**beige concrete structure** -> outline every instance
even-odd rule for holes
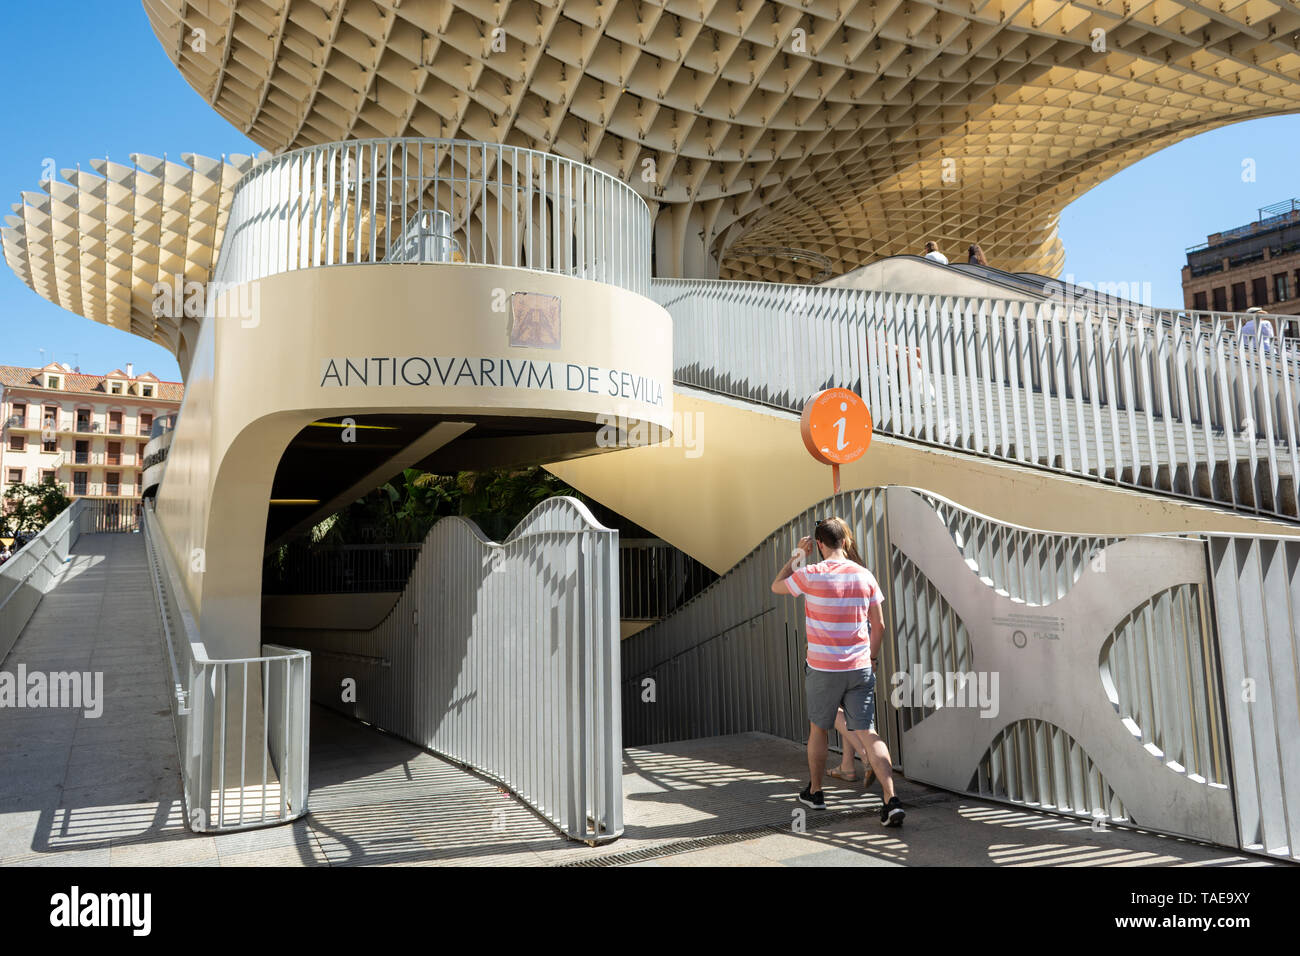
[[[260,635],[261,559],[270,512],[302,505],[305,518],[329,500],[283,482],[284,453],[315,421],[348,419],[369,424],[421,416],[411,433],[422,436],[424,461],[457,439],[478,465],[596,453],[600,415],[669,426],[672,416],[670,319],[658,304],[614,286],[556,275],[472,265],[423,263],[303,270],[257,281],[262,320],[250,326],[235,318],[205,321],[190,372],[187,398],[169,451],[167,476],[158,494],[158,515],[214,658],[252,654]],[[558,350],[510,346],[507,315],[493,311],[494,289],[558,296],[562,310],[563,338]],[[364,462],[364,474],[379,473],[376,484],[403,466],[391,462],[392,452],[367,450],[374,433],[361,430],[354,446],[337,429],[336,462],[354,449]],[[631,373],[659,383],[662,405],[608,395],[608,369]],[[341,491],[352,483],[341,466],[339,476],[299,473],[298,478]],[[483,374],[483,361],[510,362],[521,379]],[[416,385],[434,359],[457,373]],[[399,358],[397,381],[376,370],[376,356],[391,373],[393,356]],[[521,426],[536,423],[530,434],[499,433],[501,425]],[[436,300],[440,311],[427,322],[411,322]]]
[[[798,416],[731,401],[691,390],[677,389],[674,404],[678,416],[693,416],[697,447],[689,451],[670,442],[611,455],[552,464],[548,471],[701,561],[720,574],[728,570],[777,527],[832,493],[830,469],[814,461],[801,442]],[[902,484],[927,489],[995,519],[1042,530],[1098,535],[1196,531],[1247,534],[1294,534],[1294,527],[1034,469],[929,448],[877,435],[862,460],[840,468],[843,490]]]
[[[1183,1],[1110,10],[1082,3],[942,9],[838,0],[581,4],[518,0],[494,7],[365,0],[145,0],[152,25],[182,73],[216,108],[269,150],[342,142],[269,160],[184,158],[188,166],[137,156],[133,168],[99,162],[25,195],[3,234],[7,262],[39,294],[81,314],[165,344],[177,354],[189,388],[158,499],[160,519],[214,657],[248,653],[258,632],[261,551],[406,466],[454,469],[534,461],[561,462],[608,449],[597,437],[603,415],[670,426],[673,410],[671,321],[645,296],[652,248],[656,274],[775,278],[835,274],[844,287],[926,289],[927,278],[907,263],[854,270],[875,256],[978,239],[996,264],[1051,273],[1062,263],[1055,216],[1069,199],[1134,160],[1195,132],[1249,117],[1300,109],[1300,58],[1291,42],[1300,14],[1271,0],[1210,14]],[[709,423],[701,459],[649,448],[554,465],[558,474],[721,571],[828,484],[779,416],[692,396]],[[846,483],[927,486],[989,515],[1038,527],[1086,531],[1088,514],[1114,531],[1259,526],[1248,519],[883,440]],[[556,348],[514,341],[499,298],[516,292],[554,298],[566,329]],[[417,146],[414,179],[409,152],[356,139],[397,135],[465,137],[544,150],[510,173],[467,145]],[[407,230],[442,215],[465,258],[400,259],[426,240]],[[408,382],[402,360],[465,362],[435,384]],[[652,385],[654,403],[599,386],[609,372]],[[348,460],[342,436],[354,426],[366,453]],[[556,156],[579,157],[614,178],[564,165]],[[506,383],[504,365],[536,377]],[[628,184],[653,205],[654,226]]]
[[[1018,3],[986,0],[963,6],[860,0],[664,0],[660,2],[557,0],[402,2],[395,0],[144,0],[154,31],[182,74],[217,111],[269,150],[371,136],[448,136],[528,146],[582,160],[632,183],[656,208],[656,275],[805,280],[825,270],[837,275],[875,257],[917,251],[931,238],[950,254],[977,240],[992,264],[1014,271],[1058,273],[1064,257],[1055,227],[1065,204],[1129,164],[1186,137],[1236,121],[1300,109],[1300,12],[1282,0],[1202,5],[1183,0]]]

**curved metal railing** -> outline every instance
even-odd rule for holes
[[[651,294],[674,318],[674,377],[678,383],[796,412],[819,389],[841,385],[862,394],[881,433],[985,456],[1290,520],[1300,520],[1300,355],[1294,348],[1240,340],[1223,314],[1180,312],[1132,314],[1020,302],[752,283],[656,279]]]
[[[400,262],[461,262],[515,267],[585,278],[648,295],[650,262],[650,214],[647,205],[631,186],[590,166],[558,156],[514,146],[447,139],[394,138],[357,140],[302,148],[266,160],[245,174],[236,186],[215,279],[220,283],[239,283],[298,269],[361,263]]]
[[[622,834],[621,715],[618,704],[619,644],[617,577],[618,532],[601,526],[584,505],[571,497],[543,500],[502,543],[490,542],[472,522],[460,517],[443,518],[427,534],[404,591],[382,623],[366,631],[299,629],[284,632],[313,653],[314,697],[319,703],[393,733],[496,779],[571,838],[596,843]],[[338,691],[343,680],[355,680],[356,695],[343,700]]]
[[[886,597],[876,701],[877,729],[908,778],[1009,803],[1184,835],[1275,856],[1300,858],[1300,741],[1282,730],[1295,720],[1300,622],[1289,610],[1300,587],[1300,541],[1289,537],[1147,534],[1110,538],[1036,531],[988,518],[929,492],[893,486],[845,492],[819,502],[780,526],[711,586],[669,616],[622,642],[623,722],[629,747],[755,730],[803,742],[808,728],[804,699],[805,610],[794,599],[773,594],[768,587],[799,541],[827,513],[844,518]]]

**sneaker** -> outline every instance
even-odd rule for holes
[[[811,792],[811,783],[798,795],[798,801],[803,804],[814,809],[825,810],[826,808],[823,791],[817,791],[815,794]]]
[[[905,812],[901,805],[899,798],[895,796],[886,804],[882,806],[880,819],[883,825],[889,827],[898,827],[903,824],[905,816]]]

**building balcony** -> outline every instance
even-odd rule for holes
[[[65,493],[72,498],[85,498],[129,502],[138,501],[140,496],[134,493],[134,486],[123,485],[116,488],[109,488],[102,484],[90,483],[82,490],[67,483],[60,483]]]
[[[342,265],[394,263],[458,263],[511,267],[560,274],[614,285],[644,295],[648,295],[651,233],[649,208],[634,189],[617,178],[572,160],[523,148],[458,140],[401,138],[363,140],[304,148],[280,155],[251,169],[236,185],[216,283],[238,284],[295,270]]]

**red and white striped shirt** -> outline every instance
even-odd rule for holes
[[[805,597],[808,666],[816,670],[839,671],[870,668],[870,628],[868,614],[870,606],[883,603],[884,597],[875,578],[866,568],[846,559],[828,559],[793,571],[785,580],[790,593]]]

